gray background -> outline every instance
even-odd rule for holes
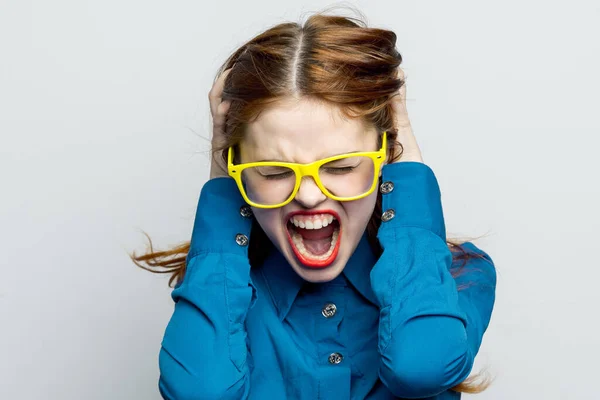
[[[208,92],[217,68],[230,52],[259,31],[285,20],[299,21],[304,13],[330,6],[330,1],[283,2],[271,0],[228,2],[122,0],[86,1],[0,0],[0,268],[0,399],[160,399],[157,390],[159,345],[173,308],[166,276],[153,275],[134,266],[125,252],[143,252],[146,242],[141,230],[148,232],[159,250],[189,240],[199,192],[208,175]],[[479,399],[598,399],[598,295],[599,164],[600,8],[598,1],[362,1],[347,2],[363,11],[371,25],[393,29],[398,35],[398,47],[405,60],[409,114],[426,163],[435,171],[441,186],[449,236],[484,237],[474,242],[492,255],[498,270],[497,304],[474,370],[487,366],[497,380]]]

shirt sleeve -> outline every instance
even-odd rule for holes
[[[421,398],[434,396],[462,382],[470,373],[484,333],[489,323],[495,298],[496,274],[491,257],[471,243],[464,244],[466,249],[482,256],[470,260],[456,279],[451,274],[452,254],[447,245],[440,190],[434,173],[426,164],[418,162],[401,162],[384,166],[381,180],[391,183],[392,191],[386,190],[382,196],[383,221],[377,234],[384,251],[371,272],[371,284],[380,306],[379,337],[378,349],[381,357],[379,373],[382,381],[396,396],[406,398]]]
[[[244,203],[232,178],[216,178],[210,180],[203,186],[198,204],[184,279],[172,292],[171,296],[175,303],[174,311],[166,328],[159,356],[160,377],[159,390],[164,399],[175,400],[198,399],[244,399],[248,397],[249,377],[247,362],[246,333],[244,323],[249,308],[254,304],[256,293],[250,277],[250,267],[247,254],[247,245],[252,222],[240,212]]]

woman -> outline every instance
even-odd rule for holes
[[[165,399],[377,399],[408,398],[459,399],[461,392],[479,392],[488,385],[466,381],[490,319],[495,297],[496,273],[490,256],[469,242],[460,244],[447,241],[438,183],[432,170],[424,163],[406,112],[404,78],[394,32],[369,28],[354,19],[316,14],[303,25],[288,23],[275,26],[247,42],[225,62],[209,95],[213,120],[213,161],[209,180],[201,190],[191,241],[172,250],[132,258],[173,273],[175,309],[165,332],[160,353],[160,392]]]

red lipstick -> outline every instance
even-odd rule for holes
[[[340,247],[342,230],[341,228],[339,215],[335,211],[327,209],[328,210],[301,210],[288,213],[285,217],[286,232],[287,234],[288,240],[296,257],[303,266],[313,269],[321,269],[326,267],[333,263],[337,256]],[[297,215],[317,215],[319,214],[330,215],[334,217],[334,221],[330,224],[333,226],[332,234],[337,231],[337,239],[332,250],[330,255],[325,259],[316,259],[303,254],[297,247],[292,237],[292,233],[300,234],[302,237],[302,242],[304,243],[305,238],[299,232],[304,232],[306,236],[309,231],[304,230],[304,228],[296,227],[290,220]],[[309,252],[305,247],[305,252]],[[323,229],[328,229],[324,227]]]

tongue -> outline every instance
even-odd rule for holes
[[[317,255],[321,255],[327,252],[331,245],[331,238],[335,228],[332,224],[320,229],[307,229],[296,227],[296,231],[302,236],[304,245],[307,250],[313,254]]]
[[[331,238],[326,239],[312,240],[308,240],[304,239],[303,242],[306,249],[311,253],[317,255],[321,255],[326,253],[329,249],[331,245]]]

